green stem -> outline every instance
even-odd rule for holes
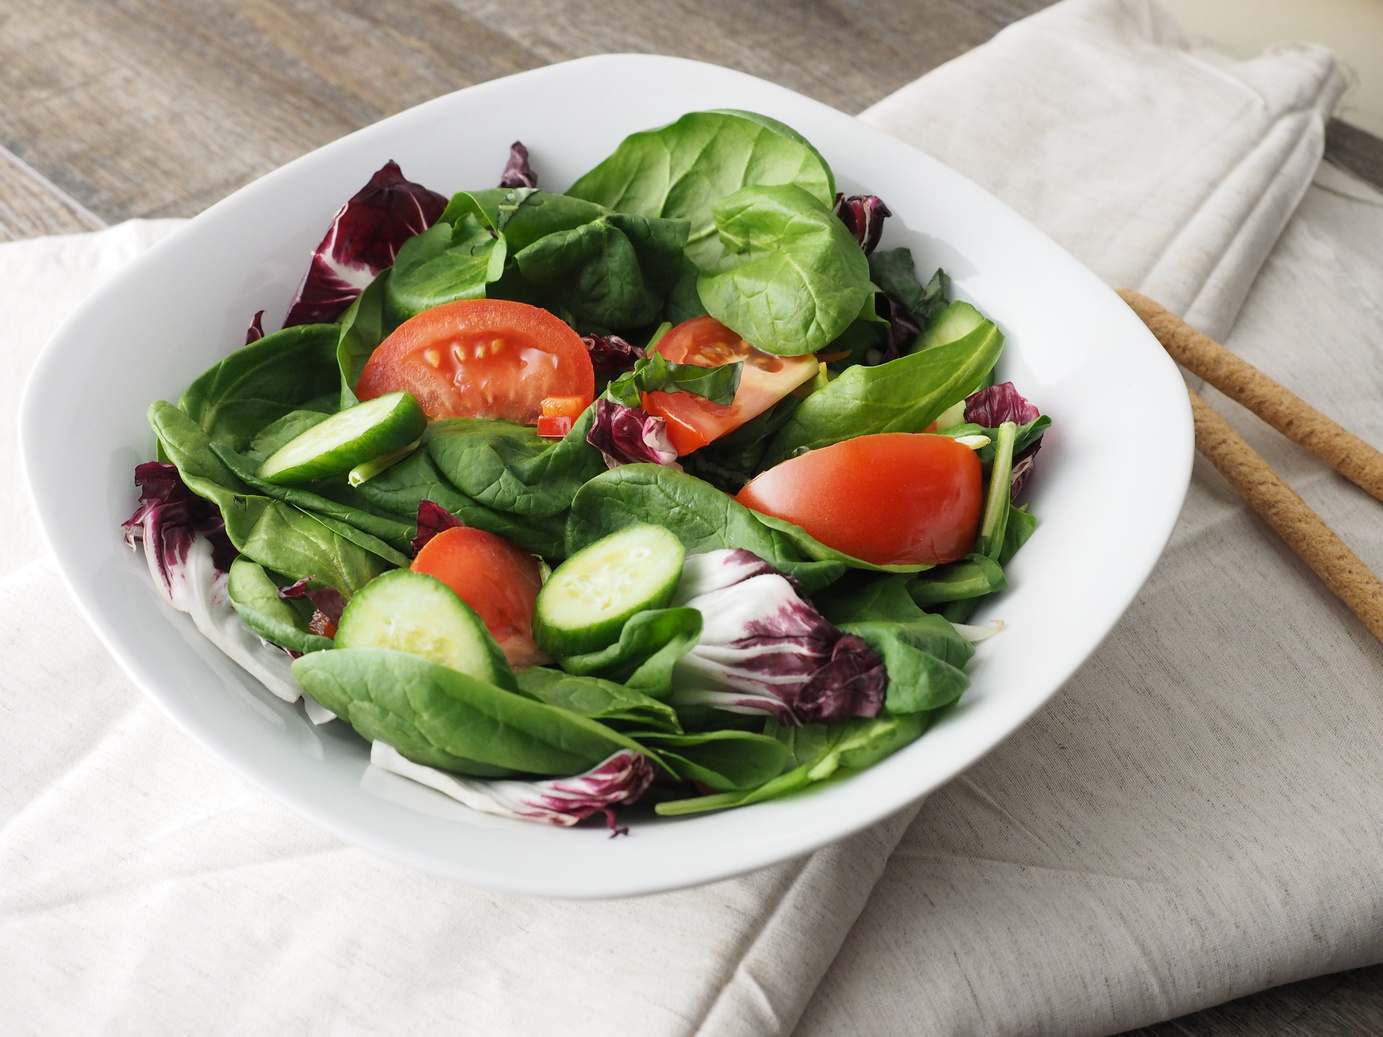
[[[1013,454],[1017,428],[1015,422],[1007,421],[999,425],[986,502],[975,552],[996,559],[1002,547],[1011,497],[1011,478]]]

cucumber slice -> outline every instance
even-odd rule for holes
[[[516,691],[518,686],[504,656],[480,618],[450,587],[432,576],[399,568],[380,575],[355,594],[344,610],[334,640],[337,648],[383,648],[417,655],[481,681]]]
[[[662,526],[643,524],[631,526],[589,545],[562,562],[545,582],[536,600],[533,633],[539,647],[556,656],[567,656],[595,652],[616,642],[626,621],[641,610],[664,608],[670,601],[680,578],[685,552],[679,539]]]
[[[914,352],[958,340],[980,326],[986,319],[981,313],[968,303],[958,301],[950,304],[943,310],[918,340]]]
[[[343,410],[306,430],[275,451],[263,464],[259,477],[277,484],[299,484],[342,474],[365,462],[407,446],[419,437],[427,426],[427,417],[413,396],[405,391],[379,397]]]

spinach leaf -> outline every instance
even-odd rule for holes
[[[335,325],[314,324],[290,327],[266,336],[235,351],[202,374],[185,390],[179,405],[212,439],[228,439],[237,450],[244,450],[262,428],[306,403],[338,391],[338,376],[335,360],[339,328]]]
[[[1020,507],[1011,505],[1004,534],[1003,545],[999,553],[998,559],[1000,566],[1007,566],[1011,559],[1030,537],[1036,528],[1037,519],[1026,511],[1026,505]]]
[[[1003,335],[987,320],[963,339],[911,354],[874,367],[851,366],[832,382],[805,398],[770,446],[763,461],[767,467],[807,449],[815,449],[862,435],[886,432],[920,432],[949,407],[965,398],[997,360],[1003,345]]]
[[[482,505],[456,488],[440,470],[428,452],[421,449],[355,489],[360,497],[376,508],[400,516],[416,517],[419,502],[429,500],[440,505],[466,524],[503,537],[530,552],[553,559],[565,557],[566,511],[553,515],[523,515],[501,511]]]
[[[213,441],[209,446],[242,483],[264,496],[285,502],[312,513],[350,540],[398,566],[408,567],[411,556],[401,553],[409,550],[415,527],[412,523],[389,517],[377,515],[363,507],[364,501],[356,498],[355,490],[344,484],[335,485],[331,489],[339,500],[299,487],[278,485],[259,479],[257,467],[223,443]]]
[[[672,672],[675,665],[698,641],[702,632],[703,618],[695,608],[652,609],[637,613],[624,624],[617,642],[598,652],[565,657],[558,662],[569,674],[600,676],[656,698],[666,698],[672,691]]]
[[[542,294],[549,309],[568,312],[579,327],[611,331],[626,331],[652,325],[681,272],[687,227],[685,222],[610,212],[570,229],[549,233],[521,250],[514,256],[522,277]]]
[[[712,208],[718,200],[746,185],[796,184],[828,209],[834,202],[835,182],[828,164],[805,138],[780,122],[753,113],[726,110],[689,113],[668,126],[631,135],[607,158],[577,181],[567,193],[625,213],[690,220],[687,254],[699,265],[708,265],[722,252],[712,222]]]
[[[755,789],[659,803],[655,809],[660,816],[674,816],[747,805],[789,795],[831,777],[842,769],[859,770],[874,764],[920,737],[930,723],[931,713],[914,713],[905,715],[858,719],[830,727],[815,724],[789,728],[781,727],[770,721],[765,732],[776,737],[788,748],[784,772]]]
[[[807,558],[819,561],[831,561],[840,562],[852,568],[892,573],[915,573],[930,568],[930,563],[902,564],[877,564],[852,556],[821,543],[796,524],[778,517],[756,512],[756,517],[760,523],[779,532]]]
[[[385,314],[396,325],[432,307],[459,300],[485,297],[487,284],[496,281],[503,273],[507,254],[505,238],[495,236],[476,216],[467,213],[454,223],[438,223],[407,241],[400,249],[384,288]]]
[[[910,250],[905,247],[889,250],[877,250],[868,256],[871,280],[886,294],[904,306],[920,330],[925,330],[948,304],[950,279],[942,269],[937,269],[924,287],[917,278],[915,264]]]
[[[895,576],[875,580],[850,593],[821,595],[816,602],[823,615],[845,632],[861,637],[883,659],[888,677],[884,710],[890,714],[911,713],[938,708],[957,699],[969,684],[963,669],[975,650],[943,617],[923,611],[910,594],[908,580]]]
[[[358,382],[369,357],[394,328],[394,324],[385,317],[385,300],[391,269],[385,267],[351,304],[341,316],[336,354],[337,363],[340,374],[340,408],[344,409],[359,402],[353,391]]]
[[[1007,585],[1001,564],[982,554],[972,553],[963,560],[943,566],[917,577],[908,584],[909,593],[917,603],[924,606],[981,597],[1004,589]]]
[[[714,403],[725,405],[732,403],[741,379],[743,361],[711,367],[677,363],[667,360],[660,352],[650,352],[646,358],[637,361],[631,370],[623,373],[611,382],[607,389],[608,397],[626,406],[637,407],[641,405],[641,394],[647,392],[686,393],[703,397]]]
[[[751,551],[786,574],[799,579],[808,594],[835,581],[848,568],[843,561],[807,559],[788,536],[760,521],[762,517],[703,481],[685,473],[659,465],[631,463],[605,472],[586,482],[573,498],[567,528],[568,554],[626,526],[647,522],[663,525],[680,538],[688,554],[738,547]]]
[[[586,441],[594,416],[593,408],[587,408],[564,438],[556,442],[539,437],[533,428],[489,419],[449,419],[433,423],[424,437],[425,446],[440,471],[462,493],[486,507],[525,516],[550,516],[565,512],[578,489],[590,479],[607,470],[602,453]]]
[[[595,721],[500,688],[411,654],[380,649],[336,649],[304,656],[293,663],[294,676],[314,699],[345,719],[367,740],[385,740],[408,758],[424,764],[484,776],[511,773],[570,776],[588,769],[623,748],[644,751],[636,742]]]
[[[316,517],[284,502],[254,492],[218,457],[206,432],[181,410],[161,400],[150,406],[149,419],[164,454],[178,467],[180,475],[192,491],[216,504],[222,513],[229,539],[238,551],[269,569],[294,579],[312,578],[339,589],[347,598],[393,564],[358,541],[375,542],[374,538],[328,517]]]
[[[700,272],[699,268],[684,255],[676,278],[664,299],[663,318],[674,326],[708,314],[697,291],[697,282]]]
[[[242,555],[232,561],[227,584],[227,594],[235,610],[255,632],[268,642],[305,654],[335,647],[332,639],[313,634],[307,630],[311,609],[304,615],[291,603],[278,598],[278,587],[261,566]]]
[[[579,676],[540,666],[534,666],[516,673],[519,690],[531,698],[604,723],[618,729],[632,728],[663,733],[681,733],[681,726],[672,707],[621,683],[590,676]]]
[[[700,783],[718,791],[738,790],[756,787],[778,775],[782,770],[788,754],[783,743],[772,737],[741,730],[720,730],[689,734],[667,734],[655,732],[643,732],[633,735],[639,742],[653,749],[679,778]]]
[[[823,349],[851,325],[873,293],[867,260],[856,239],[830,208],[799,187],[784,185],[744,187],[717,203],[713,211],[715,226],[728,252],[713,269],[698,277],[697,290],[708,312],[763,351],[781,355],[799,355]]]

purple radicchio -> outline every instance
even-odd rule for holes
[[[885,218],[893,214],[879,197],[872,195],[859,195],[847,197],[842,194],[837,194],[833,210],[858,241],[866,255],[872,253],[880,241]]]
[[[645,755],[624,748],[580,775],[534,781],[474,779],[414,763],[383,742],[372,743],[370,764],[433,788],[475,810],[508,817],[568,826],[616,805],[634,803],[654,779],[654,768]]]
[[[595,370],[605,373],[617,373],[632,369],[636,361],[646,359],[646,352],[643,348],[633,344],[616,335],[601,336],[597,335],[582,336],[583,343],[586,347]]]
[[[672,447],[666,431],[666,419],[650,415],[640,408],[627,406],[602,398],[594,402],[594,418],[586,441],[599,449],[604,456],[608,468],[614,468],[624,464],[649,462],[680,470],[676,450]]]
[[[921,330],[909,311],[904,305],[881,291],[876,297],[876,313],[888,322],[887,342],[885,348],[876,358],[868,357],[864,362],[868,365],[881,364],[899,358],[917,339]]]
[[[876,717],[882,706],[888,676],[881,660],[860,637],[843,633],[820,615],[791,580],[747,550],[729,549],[688,556],[673,604],[696,608],[704,618],[701,640],[676,664],[672,702],[710,706],[731,712],[770,715],[784,725],[841,723],[853,717]]]
[[[1011,421],[1021,426],[1030,423],[1040,418],[1040,410],[1018,392],[1012,382],[1004,382],[978,391],[965,401],[965,421],[989,428],[997,428],[1003,421]],[[1014,456],[1011,473],[1011,499],[1016,499],[1031,475],[1035,465],[1035,457],[1043,441],[1040,437]]]
[[[499,188],[537,188],[537,176],[530,166],[528,149],[520,142],[516,141],[511,146],[509,157],[498,184]]]
[[[462,521],[440,505],[432,501],[424,499],[419,502],[416,521],[417,532],[410,545],[415,556],[434,537],[447,529],[465,525]]]
[[[127,542],[133,549],[136,539],[143,542],[147,562],[156,586],[173,607],[190,615],[199,631],[224,653],[264,684],[269,691],[288,702],[296,702],[302,693],[291,673],[291,657],[286,651],[262,640],[241,618],[230,601],[227,587],[229,566],[234,555],[217,508],[191,493],[172,464],[149,462],[136,467],[136,481],[141,491],[141,503],[135,513],[123,526]]]
[[[282,600],[308,599],[325,620],[330,623],[333,629],[340,621],[346,602],[340,591],[333,587],[325,586],[314,588],[309,587],[310,580],[305,578],[278,589],[278,597]]]
[[[247,330],[245,340],[246,345],[250,344],[264,337],[265,333],[263,327],[263,315],[265,311],[262,309],[256,312]]]
[[[446,207],[447,198],[405,178],[398,165],[391,160],[372,176],[369,182],[338,211],[315,253],[283,326],[333,322],[383,269],[392,265],[401,244],[434,224]]]

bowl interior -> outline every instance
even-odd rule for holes
[[[782,860],[837,840],[915,801],[978,759],[1032,714],[1094,649],[1134,597],[1166,543],[1188,485],[1191,454],[1189,407],[1178,371],[1130,310],[1090,272],[1002,203],[935,160],[831,108],[754,77],[697,62],[650,56],[606,56],[551,66],[441,97],[328,145],[262,178],[202,214],[103,287],[57,334],[34,369],[21,411],[21,449],[39,517],[78,605],[123,667],[173,718],[222,760],[311,820],[349,840],[412,866],[488,888],[528,894],[579,897],[641,894],[711,881]],[[477,814],[428,789],[368,767],[368,747],[341,723],[315,727],[225,658],[155,594],[142,560],[125,548],[118,528],[136,504],[131,471],[155,446],[143,416],[151,400],[176,398],[193,377],[241,343],[251,314],[264,308],[269,328],[279,321],[334,210],[391,157],[409,177],[443,193],[494,184],[513,140],[527,144],[544,186],[561,189],[607,154],[630,132],[670,122],[687,111],[719,107],[747,108],[778,118],[805,134],[830,162],[844,191],[878,193],[892,208],[882,247],[911,246],[924,277],[940,264],[953,276],[955,296],[972,302],[998,323],[1008,341],[1000,372],[1054,419],[1025,496],[1040,525],[1009,568],[1010,588],[975,619],[1003,618],[1007,630],[982,645],[971,667],[972,686],[958,706],[918,742],[867,771],[798,797],[720,814],[673,820],[636,819],[630,839],[611,840],[598,828],[558,829]]]

